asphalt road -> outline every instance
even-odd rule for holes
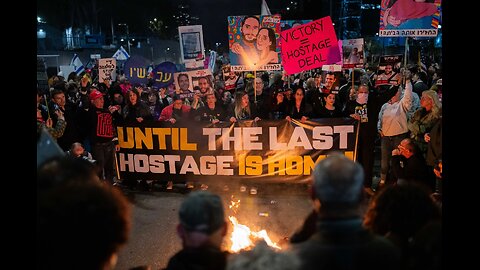
[[[166,266],[170,257],[176,253],[181,247],[181,242],[177,235],[175,229],[178,222],[178,210],[181,203],[186,194],[185,190],[174,188],[174,190],[166,191],[155,191],[143,192],[126,190],[125,193],[133,204],[133,225],[129,241],[125,247],[120,251],[116,270],[124,270],[143,265],[149,265],[154,269],[160,269]],[[302,224],[304,219],[311,210],[311,203],[306,186],[294,185],[295,186],[270,184],[258,187],[257,195],[250,194],[250,187],[244,192],[240,192],[240,187],[233,187],[228,190],[218,187],[209,186],[209,190],[223,196],[227,216],[234,214],[228,207],[233,195],[234,200],[240,199],[240,207],[235,215],[240,223],[248,226],[255,231],[266,229],[271,239],[281,245],[286,243],[285,238],[291,235]],[[228,245],[226,239],[224,246]]]

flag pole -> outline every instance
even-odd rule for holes
[[[257,104],[257,100],[256,87],[256,77],[257,79],[256,72],[256,67],[254,70],[254,101],[255,105]]]
[[[118,162],[117,158],[117,154],[115,150],[114,156],[116,169],[117,182],[118,180],[120,183],[120,175]]]
[[[352,88],[356,87],[354,85],[354,68],[352,68],[351,75],[352,84]]]
[[[356,161],[357,159],[357,153],[359,136],[360,128],[360,123],[362,122],[357,120],[357,131],[355,141],[355,145],[353,161]]]
[[[48,117],[48,118],[52,118],[50,116],[50,112],[49,111],[47,99],[45,93],[44,96],[43,94],[46,106]]]
[[[409,39],[408,35],[405,40],[405,44],[404,59],[404,67],[406,70],[407,66],[408,50],[408,37]],[[402,73],[402,84],[405,84],[406,80],[406,79],[403,75]]]

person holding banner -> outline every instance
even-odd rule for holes
[[[173,124],[181,120],[188,119],[191,109],[191,107],[183,104],[183,100],[177,95],[174,95],[173,100],[173,104],[166,106],[162,111],[160,116],[159,121],[167,121]]]
[[[248,94],[244,90],[236,92],[234,103],[229,108],[227,113],[227,117],[231,123],[235,123],[239,120],[248,120],[253,119],[255,122],[261,120],[257,115],[257,110],[255,104],[250,103]]]
[[[302,87],[298,87],[295,92],[294,99],[289,109],[289,113],[286,117],[286,120],[290,122],[293,119],[299,120],[303,123],[304,122],[311,117],[312,113],[312,109],[311,105],[305,102],[305,92],[303,88]]]
[[[216,102],[217,100],[215,94],[212,92],[210,92],[206,94],[206,106],[203,106],[194,111],[196,115],[195,115],[194,119],[197,121],[208,122],[215,124],[219,122],[224,120],[226,115],[222,107],[221,106],[217,106]]]
[[[147,104],[145,104],[143,100],[140,99],[140,95],[137,88],[131,88],[127,93],[128,98],[126,103],[127,103],[123,111],[123,116],[126,123],[136,123],[136,122],[140,123],[146,121],[153,121],[153,117]],[[118,106],[120,105],[115,105]]]
[[[315,115],[315,118],[334,118],[343,117],[344,115],[342,110],[340,106],[336,106],[335,104],[336,98],[336,93],[332,92],[328,94],[323,94],[323,97],[325,105],[318,110],[318,115]]]
[[[285,100],[284,93],[283,91],[276,91],[274,94],[274,100],[272,105],[270,109],[269,116],[270,119],[278,120],[283,119],[286,117],[289,111],[289,103]]]
[[[325,82],[320,89],[312,91],[307,92],[306,100],[311,104],[312,108],[312,117],[315,118],[321,114],[320,110],[325,106],[325,102],[324,95],[332,93],[338,94],[338,89],[334,85],[337,80],[335,73],[331,72],[327,72],[325,75]]]

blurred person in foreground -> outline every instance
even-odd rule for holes
[[[220,249],[223,239],[227,232],[227,224],[225,218],[223,203],[219,196],[207,191],[196,191],[189,194],[180,206],[179,213],[179,223],[177,226],[177,232],[182,241],[183,249],[170,258],[166,270],[177,269],[188,269],[223,270],[226,266],[227,257],[229,253]]]
[[[430,192],[422,186],[415,183],[406,183],[408,184],[390,186],[379,192],[370,203],[369,207],[364,220],[364,226],[373,232],[384,236],[401,249],[402,255],[401,267],[404,269],[441,269],[441,208],[438,207],[430,196]],[[428,267],[418,267],[427,262]],[[432,246],[431,243],[437,243],[439,246]]]
[[[399,249],[383,237],[375,235],[362,227],[364,189],[363,188],[364,174],[362,166],[339,153],[331,153],[328,157],[317,164],[313,173],[313,192],[318,214],[316,224],[316,232],[307,240],[297,245],[293,245],[292,249],[298,254],[302,262],[301,269],[397,269],[400,258]]]
[[[131,226],[130,204],[121,192],[109,185],[102,184],[94,170],[93,164],[85,160],[68,157],[55,157],[41,164],[37,172],[37,269],[94,269],[101,270],[114,269],[117,261],[117,255],[121,247],[127,242]]]

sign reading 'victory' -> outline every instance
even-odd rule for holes
[[[294,74],[302,71],[320,67],[326,64],[332,64],[340,61],[341,57],[335,32],[332,23],[331,18],[328,16],[309,23],[305,24],[281,32],[281,51],[283,64],[285,71],[289,74]]]

